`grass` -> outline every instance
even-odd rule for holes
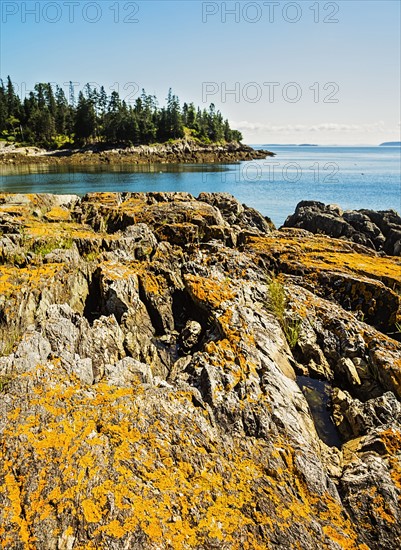
[[[9,327],[4,323],[0,323],[0,356],[6,356],[12,353],[14,349],[15,344],[19,340],[21,336],[21,332],[19,328],[15,327]]]
[[[285,291],[283,286],[277,279],[273,279],[269,284],[269,300],[268,307],[271,312],[280,320],[282,320],[284,316],[286,304],[286,300]]]
[[[395,325],[395,331],[388,333],[390,335],[401,335],[401,322],[396,322]]]
[[[269,293],[268,308],[270,312],[274,314],[279,321],[288,343],[291,349],[294,349],[297,344],[301,330],[301,321],[298,319],[293,319],[289,320],[285,315],[287,301],[284,286],[276,279],[272,279],[269,285]]]
[[[284,332],[288,343],[290,348],[294,349],[298,342],[301,330],[301,322],[298,318],[290,321],[286,320],[282,326]]]

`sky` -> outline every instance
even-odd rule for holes
[[[184,101],[207,108],[212,101],[234,127],[242,131],[245,142],[252,144],[293,144],[308,143],[341,145],[370,144],[400,140],[401,49],[399,0],[275,1],[253,1],[147,0],[133,2],[126,0],[44,0],[26,1],[2,0],[0,31],[0,74],[3,79],[10,75],[22,98],[39,82],[57,82],[67,93],[70,80],[78,91],[88,82],[105,86],[107,91],[117,90],[128,103],[135,101],[142,88],[158,97],[162,105],[170,87]]]

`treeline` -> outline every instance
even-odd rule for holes
[[[131,106],[121,99],[117,91],[113,91],[109,97],[102,85],[99,90],[87,84],[76,99],[73,85],[70,83],[68,100],[62,87],[44,83],[36,84],[33,91],[22,101],[16,93],[10,76],[5,83],[0,79],[0,138],[50,148],[55,148],[69,144],[80,145],[97,142],[126,145],[139,145],[178,139],[188,135],[207,143],[241,141],[242,137],[241,132],[231,129],[227,121],[212,103],[208,109],[196,108],[193,103],[184,103],[182,107],[178,98],[170,89],[164,106],[160,108],[156,96],[146,94],[144,90]]]

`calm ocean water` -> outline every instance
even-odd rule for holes
[[[301,200],[317,200],[327,203],[335,203],[346,209],[368,208],[377,210],[393,208],[401,212],[401,149],[397,147],[341,147],[261,146],[276,153],[276,157],[263,160],[233,164],[205,165],[157,165],[100,167],[66,167],[32,166],[3,170],[0,179],[0,191],[70,194],[82,195],[94,191],[186,191],[196,196],[202,191],[219,192],[228,192],[234,195],[242,202],[257,209],[280,226]]]

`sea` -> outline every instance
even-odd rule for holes
[[[129,191],[133,192],[168,191],[188,192],[196,197],[200,192],[226,192],[235,196],[243,203],[255,208],[274,222],[277,227],[281,226],[287,217],[293,213],[298,203],[303,200],[314,200],[329,204],[336,204],[345,209],[369,209],[380,210],[393,209],[401,213],[401,147],[360,147],[292,146],[257,144],[253,148],[270,150],[277,155],[266,159],[232,164],[160,164],[100,166],[62,166],[32,165],[0,168],[0,192],[27,193],[84,194],[97,191]]]

